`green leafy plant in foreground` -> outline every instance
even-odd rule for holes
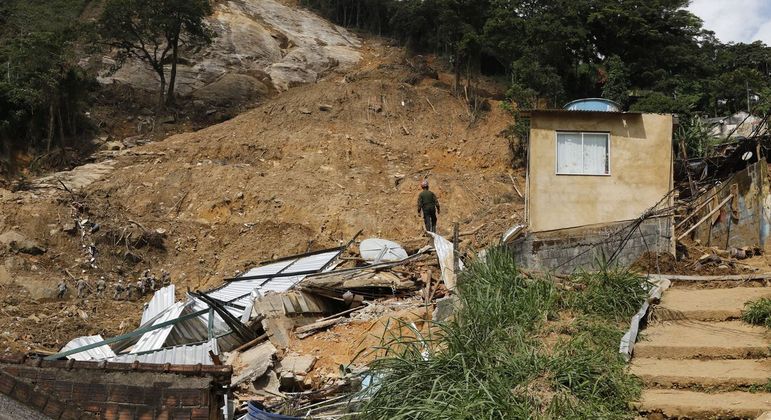
[[[749,302],[745,304],[745,308],[742,314],[742,321],[755,325],[763,325],[771,329],[771,299],[767,298],[762,298],[758,300]]]
[[[375,361],[371,367],[376,380],[361,408],[361,417],[374,419],[569,418],[621,419],[634,417],[627,404],[639,396],[640,388],[638,381],[626,372],[626,366],[617,353],[618,343],[623,333],[618,324],[596,314],[609,309],[597,297],[583,301],[581,294],[616,290],[603,283],[614,277],[608,271],[604,280],[594,280],[581,292],[560,291],[548,278],[526,276],[518,270],[511,255],[504,248],[490,251],[485,260],[472,263],[460,277],[458,285],[459,304],[451,321],[431,325],[431,335],[421,334],[413,328],[399,328],[410,333],[395,336],[383,343],[384,357]],[[570,335],[564,334],[553,340],[555,325],[568,320]],[[566,309],[560,302],[576,302],[575,308]],[[569,316],[561,311],[572,311]],[[587,313],[580,308],[592,309]]]
[[[595,315],[608,319],[617,320],[627,320],[640,309],[641,302],[646,299],[652,285],[637,273],[625,268],[614,267],[603,260],[598,260],[596,264],[597,272],[581,271],[574,278],[574,282],[581,286],[582,291],[569,298],[570,304],[588,314]]]

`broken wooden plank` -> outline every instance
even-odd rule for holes
[[[295,330],[295,333],[298,338],[305,338],[314,334],[322,330],[326,329],[344,321],[342,317],[337,318],[331,319],[315,323],[300,327]]]
[[[323,318],[317,320],[317,323],[342,317],[343,316],[357,311],[362,309],[366,307],[366,305],[362,305],[357,307],[346,310],[330,316]]]
[[[232,351],[233,352],[241,352],[250,348],[259,343],[268,339],[268,334],[263,334],[258,337],[248,342],[243,344]]]
[[[677,237],[677,240],[680,240],[686,236],[711,217],[715,213],[721,209],[727,202],[733,198],[733,195],[729,195],[712,210],[695,224],[689,228],[686,232]]]
[[[512,184],[515,190],[519,196],[520,198],[524,198],[523,194],[522,193],[517,186],[517,184],[515,178],[510,174],[508,174],[512,182]]]
[[[459,233],[459,236],[469,236],[474,235],[478,232],[485,226],[486,226],[486,223],[485,223],[475,228],[470,231],[462,232]]]
[[[708,276],[686,275],[664,274],[649,274],[646,276],[653,278],[665,278],[674,281],[739,281],[762,280],[767,280],[771,279],[771,273],[762,273],[758,274],[734,275],[712,275]]]
[[[701,209],[710,203],[711,203],[712,198],[708,198],[710,199],[707,199],[693,210],[688,216],[678,223],[675,227],[675,229],[679,229],[686,222],[692,217],[696,215]]]

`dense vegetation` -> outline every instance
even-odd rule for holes
[[[0,159],[8,155],[12,149],[23,147],[45,151],[63,145],[80,135],[87,126],[85,111],[93,82],[77,64],[76,41],[80,36],[77,19],[86,4],[87,0],[3,0],[0,4]],[[0,160],[0,174],[4,166]]]
[[[91,127],[88,114],[97,85],[94,72],[81,65],[89,55],[111,49],[116,52],[116,69],[128,58],[138,59],[153,69],[160,78],[159,107],[174,103],[176,71],[180,48],[184,46],[192,48],[210,42],[211,35],[204,18],[213,11],[209,0],[2,0],[0,4],[0,176],[9,170],[12,152],[19,151],[33,155],[42,151],[51,156],[66,146],[77,146]]]
[[[340,24],[398,38],[415,51],[435,52],[445,55],[451,62],[458,78],[481,73],[506,75],[511,84],[511,96],[519,101],[533,102],[539,97],[553,106],[580,97],[607,97],[637,110],[680,113],[727,114],[747,107],[748,90],[762,98],[771,97],[771,48],[759,42],[751,44],[723,44],[710,32],[703,29],[701,21],[685,9],[689,0],[301,0],[301,4],[317,10]]]
[[[422,333],[408,325],[403,335],[386,340],[387,357],[375,361],[372,366],[373,385],[364,391],[368,396],[362,409],[362,417],[375,419],[500,418],[576,418],[614,419],[635,418],[628,403],[639,396],[640,386],[636,379],[628,374],[618,351],[622,331],[647,295],[647,283],[636,274],[604,268],[595,274],[582,274],[559,286],[552,279],[528,276],[517,269],[510,252],[502,249],[492,249],[484,261],[476,261],[462,274],[458,284],[460,302],[451,321],[433,325],[431,333]]]

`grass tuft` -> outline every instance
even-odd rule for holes
[[[598,260],[596,264],[598,270],[594,272],[580,271],[573,280],[581,286],[582,292],[575,295],[569,300],[572,305],[588,314],[595,315],[611,320],[628,320],[640,309],[640,305],[647,297],[652,285],[644,278],[637,273],[628,269],[611,266],[602,260]]]
[[[429,339],[416,339],[414,333],[396,337],[382,344],[386,357],[376,360],[371,366],[377,385],[370,388],[361,410],[361,417],[372,419],[473,419],[482,418],[521,419],[582,418],[613,419],[634,418],[627,402],[639,397],[640,387],[636,379],[629,375],[617,349],[622,333],[621,325],[607,319],[614,308],[639,307],[642,300],[633,303],[628,296],[621,305],[588,295],[606,292],[623,294],[608,281],[620,277],[638,298],[645,296],[632,286],[631,276],[621,276],[607,270],[596,278],[584,273],[581,278],[587,287],[581,292],[559,291],[548,278],[531,278],[520,273],[511,254],[503,248],[489,251],[485,260],[472,263],[460,276],[458,284],[459,305],[451,322],[434,324]],[[577,303],[567,319],[559,320],[561,306],[566,301]],[[562,334],[556,342],[545,338],[556,331],[570,331],[570,335]],[[563,326],[566,321],[572,323],[568,329]]]
[[[742,314],[742,320],[750,324],[766,326],[767,328],[771,328],[771,299],[767,298],[762,298],[758,300],[749,302],[745,304],[745,308]]]

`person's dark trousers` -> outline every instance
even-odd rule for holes
[[[430,232],[434,232],[435,234],[437,220],[436,211],[434,210],[427,211],[423,210],[424,221],[425,225],[425,229]]]

